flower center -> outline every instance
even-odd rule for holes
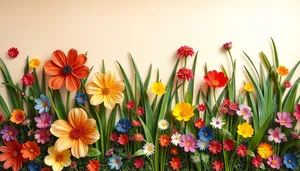
[[[165,127],[167,125],[164,123],[162,123],[162,126]]]
[[[79,139],[82,135],[82,133],[80,129],[73,129],[70,134],[70,137],[74,139]]]
[[[115,164],[119,164],[119,160],[115,160]]]
[[[122,128],[126,128],[126,125],[124,124],[123,123]]]
[[[19,156],[19,153],[17,151],[13,151],[12,156],[15,157]]]
[[[32,153],[34,152],[34,149],[31,148],[29,151]]]
[[[13,135],[13,131],[9,131],[8,133],[10,136]]]
[[[188,147],[192,144],[188,141],[186,143],[187,148]]]
[[[212,80],[212,85],[214,86],[218,86],[219,85],[219,81],[215,80]]]
[[[204,136],[208,136],[208,133],[204,133]]]
[[[287,120],[283,119],[280,121],[284,124],[287,122],[285,121]]]
[[[34,168],[38,168],[38,166],[36,165],[34,165]]]
[[[216,125],[219,125],[221,123],[218,121],[216,121]]]
[[[72,67],[68,65],[67,65],[63,67],[63,72],[66,76],[67,75],[71,74],[72,70]]]
[[[15,117],[16,121],[21,121],[23,118],[24,117],[20,114],[17,114]]]
[[[163,142],[166,143],[167,141],[167,139],[163,139]]]
[[[206,146],[206,142],[202,142],[202,144],[201,142],[202,146]]]
[[[246,115],[247,113],[247,112],[243,110],[241,113],[243,114],[241,115]]]
[[[292,163],[292,160],[290,159],[289,158],[288,163]]]
[[[106,87],[102,89],[102,94],[104,95],[108,95],[110,93],[110,89]]]
[[[279,135],[276,131],[274,134],[273,132],[273,137],[276,138],[280,137],[279,136]]]
[[[147,149],[148,151],[152,151],[152,147],[148,147]]]
[[[62,162],[63,160],[63,156],[62,155],[58,155],[57,157],[56,155],[56,161],[58,162]]]
[[[272,164],[276,165],[277,161],[276,163],[276,160],[272,160]]]
[[[48,106],[47,102],[43,102],[42,105],[43,107],[47,107]]]

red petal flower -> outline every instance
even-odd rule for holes
[[[224,167],[224,163],[222,161],[218,160],[216,161],[214,161],[213,164],[212,168],[216,170],[217,171],[221,171]]]
[[[213,140],[214,141],[210,141],[209,146],[209,151],[213,153],[213,154],[217,154],[221,152],[222,148],[222,146],[220,142]]]
[[[242,144],[238,146],[237,149],[237,154],[242,157],[246,156],[247,154],[247,147],[244,145]]]
[[[230,139],[228,139],[223,142],[223,146],[226,151],[230,151],[234,149],[234,141]]]
[[[178,56],[182,58],[190,56],[192,57],[194,54],[194,52],[193,48],[192,48],[188,46],[181,46],[177,51]]]
[[[256,156],[252,159],[252,164],[257,168],[259,168],[262,163],[262,158],[258,155]]]
[[[205,126],[205,123],[202,118],[197,119],[195,121],[195,125],[194,123],[195,127],[197,127],[199,129]]]
[[[33,84],[35,80],[33,75],[29,73],[25,74],[22,78],[22,83],[27,86],[29,86]]]
[[[291,86],[291,82],[289,81],[285,81],[284,84],[285,88],[290,88]]]
[[[128,143],[129,139],[129,137],[125,134],[121,134],[118,138],[118,143],[122,145],[126,145]]]
[[[171,168],[175,170],[175,169],[179,169],[181,165],[181,163],[180,158],[176,157],[175,157],[171,159],[170,164]]]
[[[198,109],[200,112],[204,112],[206,109],[206,108],[205,104],[200,104],[198,105]]]
[[[194,75],[192,70],[184,67],[180,69],[179,70],[177,73],[177,75],[178,79],[185,80],[191,81],[189,80],[193,79]]]
[[[143,115],[145,111],[143,107],[138,107],[136,110],[136,114],[140,116],[142,116]]]
[[[134,160],[134,164],[135,168],[138,168],[136,169],[143,167],[144,166],[144,162],[143,159],[139,158],[137,158]]]
[[[178,148],[174,147],[173,147],[171,149],[170,147],[170,152],[172,155],[176,155],[180,152],[178,152]]]
[[[135,106],[135,102],[131,100],[127,102],[126,107],[129,109],[133,109]]]
[[[205,77],[204,75],[204,78],[206,82],[207,85],[211,87],[218,88],[223,87],[227,85],[228,79],[224,74],[223,72],[218,72],[215,70],[211,71],[209,71]]]
[[[8,51],[8,56],[11,58],[16,58],[18,56],[19,52],[17,48],[12,47],[12,49],[11,47]]]

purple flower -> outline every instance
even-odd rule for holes
[[[40,143],[44,144],[50,140],[50,135],[51,135],[49,131],[43,128],[35,131],[35,135],[34,136],[38,143]]]
[[[290,113],[286,112],[277,112],[278,119],[277,117],[275,120],[275,122],[279,123],[279,124],[284,126],[288,128],[292,128],[293,124],[292,126],[293,119],[294,120],[290,115]]]
[[[46,112],[45,112],[43,113],[42,113],[34,118],[35,121],[37,122],[36,125],[37,128],[46,128],[50,126],[52,122],[52,116],[50,115]]]
[[[280,143],[281,141],[285,136],[285,134],[281,132],[281,128],[280,127],[276,127],[275,130],[271,129],[268,130],[268,132],[270,135],[268,136],[268,140],[270,141],[274,141],[276,143]]]
[[[240,110],[237,111],[237,115],[240,116],[242,116],[244,120],[248,119],[253,116],[253,113],[251,112],[251,108],[246,105],[242,104],[240,104],[239,107]]]
[[[16,139],[17,133],[18,135],[18,130],[17,130],[12,126],[8,126],[6,125],[2,131],[1,129],[2,139],[6,141],[10,141]]]
[[[269,157],[267,163],[271,168],[281,169],[279,168],[283,165],[282,160],[279,156],[275,155],[273,155]]]
[[[185,135],[185,134],[181,136],[181,142],[179,144],[180,147],[183,147],[185,152],[190,152],[188,151],[195,152],[197,147],[198,147],[197,144],[197,140],[195,139],[193,134],[191,133],[187,135]]]

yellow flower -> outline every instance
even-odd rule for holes
[[[41,63],[39,59],[35,58],[33,60],[32,58],[29,62],[29,67],[33,69],[34,69],[40,66]]]
[[[164,84],[160,82],[154,82],[152,86],[151,87],[153,93],[159,96],[163,95],[164,93],[165,95],[166,89],[166,88]]]
[[[95,127],[97,122],[93,119],[88,117],[86,113],[83,109],[79,108],[74,108],[69,111],[68,116],[68,122],[64,120],[56,120],[51,126],[50,131],[54,136],[59,137],[55,143],[55,147],[57,151],[63,151],[67,149],[71,148],[71,152],[73,156],[77,158],[84,157],[87,155],[89,147],[88,145],[96,142],[100,137],[98,132]]]
[[[193,112],[194,110],[191,104],[183,102],[176,104],[173,111],[173,115],[177,120],[182,121],[180,120],[189,121],[192,116],[194,116],[194,112]]]
[[[245,83],[243,87],[247,92],[251,92],[254,91],[254,88],[252,84],[250,83]]]
[[[87,93],[92,96],[90,100],[91,105],[96,105],[101,104],[103,101],[106,108],[112,109],[114,108],[116,103],[122,103],[124,99],[123,93],[122,92],[125,88],[124,82],[120,81],[116,81],[115,78],[115,74],[111,72],[106,72],[108,73],[103,74],[100,72],[94,74],[93,82],[88,83],[86,87]]]
[[[289,74],[289,70],[284,66],[279,66],[277,69],[277,73],[281,76],[287,76]]]
[[[254,128],[253,130],[252,126],[245,122],[246,123],[241,124],[243,125],[239,124],[238,127],[238,131],[236,132],[240,135],[241,135],[245,138],[249,137],[253,137],[252,136],[254,132]]]
[[[258,146],[257,150],[258,154],[262,157],[261,158],[265,159],[273,155],[273,149],[271,145],[267,143],[262,143]]]
[[[52,166],[53,171],[59,171],[63,170],[63,167],[66,167],[70,165],[71,163],[70,155],[71,157],[71,155],[69,150],[65,150],[61,152],[56,151],[56,149],[52,146],[48,148],[48,153],[50,154],[46,156],[44,160],[46,165],[51,166]]]

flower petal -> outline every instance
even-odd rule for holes
[[[115,81],[115,74],[112,72],[107,72],[105,75],[105,79],[104,77],[105,82],[105,86],[108,87],[114,83]]]
[[[74,69],[73,68],[72,74],[78,78],[84,78],[88,76],[89,72],[89,68],[86,66],[81,66],[81,67]]]
[[[74,69],[78,68],[82,66],[86,63],[87,59],[85,55],[83,54],[81,54],[77,56],[76,64],[75,62],[72,66],[73,70]]]
[[[15,158],[10,158],[6,160],[3,166],[4,169],[7,169],[13,166],[15,162]]]
[[[87,155],[88,151],[88,145],[85,143],[80,139],[79,139],[75,141],[73,147],[72,145],[71,151],[72,155],[77,158],[84,157]]]
[[[113,109],[114,108],[116,103],[115,102],[113,98],[114,97],[108,96],[104,96],[104,105],[106,108]]]
[[[56,120],[51,126],[50,131],[54,136],[59,137],[68,137],[72,129],[73,129],[71,125],[67,121],[63,120]]]
[[[78,54],[77,52],[78,51],[74,49],[70,49],[68,53],[67,64],[71,66],[76,63]]]
[[[53,170],[55,171],[59,171],[63,170],[63,165],[60,163],[56,162],[52,167]]]
[[[51,166],[55,164],[56,162],[55,158],[50,155],[49,155],[45,157],[44,160],[45,164],[49,166]],[[52,146],[51,148],[53,148]]]
[[[58,66],[62,68],[67,64],[67,60],[66,56],[64,52],[60,50],[57,50],[53,52],[52,57],[53,62]]]
[[[86,122],[88,118],[86,113],[83,109],[79,108],[74,108],[70,110],[68,114],[68,119],[70,123],[73,127],[74,128],[83,128],[86,123]]]
[[[44,69],[47,74],[52,76],[57,75],[63,74],[62,68],[57,65],[51,60],[50,60],[46,62],[44,66]]]
[[[48,83],[50,88],[54,89],[55,90],[59,89],[64,85],[65,81],[65,76],[62,75],[58,75],[50,78]]]
[[[103,73],[99,72],[98,72],[94,74],[93,80],[95,84],[96,84],[101,88],[102,88],[106,87],[105,82],[105,77]]]
[[[101,88],[96,84],[93,82],[91,82],[87,84],[86,87],[87,94],[93,95],[97,93],[102,92]]]
[[[77,140],[73,140],[69,137],[62,137],[58,139],[57,138],[57,142],[56,140],[54,147],[55,145],[55,149],[59,152],[61,152],[70,148],[74,146],[74,142]]]
[[[68,91],[77,91],[80,87],[80,80],[74,76],[72,75],[68,75],[66,78],[66,87]]]
[[[104,101],[104,97],[102,93],[98,93],[94,94],[90,100],[90,102],[92,105],[96,105],[100,104]]]

